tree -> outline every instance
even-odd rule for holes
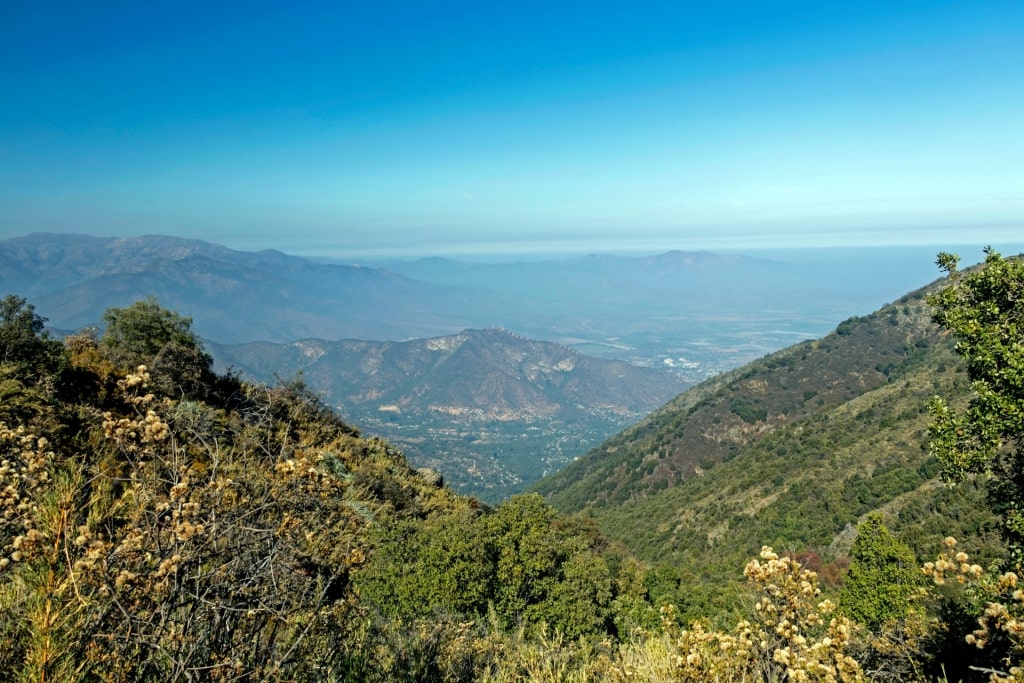
[[[478,618],[486,615],[493,591],[494,575],[493,557],[477,511],[467,509],[455,514],[434,516],[425,520],[417,519],[402,520],[390,525],[379,525],[371,537],[380,550],[355,577],[360,594],[389,616],[410,620],[422,615],[453,614],[465,617]]]
[[[496,604],[498,612],[511,624],[537,625],[543,623],[571,638],[608,630],[612,595],[611,575],[606,563],[594,547],[594,539],[589,539],[535,494],[524,494],[508,499],[486,520],[496,556]]]
[[[60,342],[50,339],[44,329],[45,319],[36,313],[34,307],[23,298],[15,295],[9,295],[0,301],[0,420],[24,420],[33,415],[38,414],[61,383],[60,375],[66,370],[63,348]]]
[[[99,344],[102,351],[114,362],[126,370],[145,364],[152,378],[152,386],[165,394],[180,394],[196,398],[204,398],[217,380],[212,371],[212,357],[203,350],[201,339],[191,330],[192,319],[162,307],[153,296],[143,301],[139,301],[126,308],[110,308],[103,315],[105,330]]]
[[[50,339],[44,329],[46,319],[37,314],[33,305],[26,303],[26,299],[12,294],[0,301],[0,363],[13,363],[34,371],[48,369],[52,370],[55,361],[59,358],[61,345],[57,342]]]
[[[377,530],[374,536],[376,549],[367,565],[356,574],[355,581],[360,593],[389,616],[410,620],[428,613],[447,613],[472,618],[484,618],[491,607],[505,626],[535,629],[545,625],[569,638],[610,631],[612,584],[610,571],[591,538],[544,503],[538,494],[516,496],[486,515],[468,509],[454,515],[417,520],[406,520]]]
[[[895,537],[885,525],[880,514],[871,514],[858,528],[858,533],[851,550],[851,564],[842,589],[840,607],[844,614],[872,631],[877,632],[888,622],[906,617],[911,610],[913,597],[924,583],[913,551]]]
[[[937,263],[949,276],[949,285],[928,298],[928,302],[935,307],[934,320],[948,329],[957,337],[956,351],[966,360],[968,376],[972,383],[973,395],[965,412],[958,412],[937,396],[929,405],[935,421],[930,428],[930,451],[943,463],[946,479],[956,482],[973,473],[990,474],[989,504],[1000,518],[1001,530],[1014,564],[1024,565],[1024,263],[1019,259],[1005,259],[989,246],[983,266],[968,272],[958,271],[958,256],[940,252]]]

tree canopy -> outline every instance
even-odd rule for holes
[[[884,524],[880,514],[871,514],[858,528],[858,533],[851,550],[851,564],[843,585],[840,606],[845,615],[877,632],[889,621],[905,617],[910,610],[912,598],[923,583],[923,578],[912,549],[899,541]]]
[[[192,319],[162,307],[153,296],[124,308],[110,308],[102,315],[105,328],[99,347],[107,357],[125,370],[146,364],[152,377],[153,387],[166,394],[180,393],[187,396],[202,397],[216,384],[216,378],[212,371],[212,357],[203,350],[202,342],[191,328]]]

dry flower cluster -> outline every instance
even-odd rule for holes
[[[39,520],[40,508],[39,503],[40,495],[51,485],[49,465],[54,456],[45,437],[40,437],[28,432],[22,426],[12,429],[0,422],[0,541],[7,541],[0,548],[0,573],[13,563],[21,562],[38,550],[46,539],[46,534]]]
[[[957,541],[951,537],[946,537],[943,544],[947,548],[946,552],[940,553],[935,561],[925,563],[922,569],[923,573],[930,578],[937,585],[945,585],[947,578],[951,578],[960,584],[977,581],[982,577],[983,571],[982,566],[975,564],[968,564],[969,558],[968,554],[962,551],[954,552]]]
[[[780,557],[767,545],[760,553],[761,561],[754,559],[746,566],[745,574],[760,599],[755,606],[761,638],[758,642],[760,666],[765,680],[814,681],[856,681],[862,678],[858,663],[844,652],[850,644],[854,624],[848,619],[835,613],[835,605],[829,600],[819,600],[821,591],[815,573],[804,568],[791,557]],[[780,671],[774,664],[783,667]]]
[[[996,637],[1008,639],[1009,653],[1003,663],[1007,670],[988,670],[992,683],[1024,683],[1024,667],[1019,663],[1024,651],[1024,589],[1019,586],[1021,580],[1017,572],[986,572],[978,565],[969,563],[970,557],[963,551],[955,551],[957,540],[948,536],[944,543],[946,551],[938,555],[937,560],[924,564],[923,571],[937,585],[944,585],[949,578],[961,585],[967,585],[975,598],[985,606],[978,620],[979,628],[966,636],[967,642],[981,649],[988,648]]]
[[[280,444],[273,436],[280,428],[259,391],[233,414],[149,394],[147,369],[142,365],[119,380],[103,411],[93,411],[89,457],[55,453],[46,437],[0,424],[0,639],[0,666],[34,680],[256,679],[277,678],[331,666],[345,656],[345,640],[353,607],[347,573],[364,559],[357,540],[366,520],[347,503],[349,484],[318,467],[326,454],[347,448],[340,428],[335,440],[304,448]],[[222,425],[219,433],[196,420],[203,416]]]
[[[622,646],[609,665],[612,681],[681,681],[688,682],[719,681],[723,682],[756,681],[774,682],[791,681],[851,682],[865,680],[858,663],[847,654],[854,629],[853,623],[836,613],[832,601],[821,599],[817,575],[790,557],[780,557],[769,547],[763,547],[759,557],[746,564],[745,573],[756,599],[753,619],[739,621],[731,631],[719,631],[700,621],[681,631],[675,624],[674,610],[670,605],[661,609],[663,636],[641,633],[635,642]]]

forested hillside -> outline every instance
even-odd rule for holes
[[[792,346],[694,387],[561,472],[546,479],[537,489],[566,509],[608,505],[642,497],[705,472],[718,463],[729,460],[778,429],[821,416],[860,397],[922,370],[956,374],[957,364],[951,363],[952,344],[930,320],[930,312],[924,301],[924,291],[916,292],[869,316],[847,320],[825,338]]]

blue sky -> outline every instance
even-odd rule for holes
[[[114,235],[169,234],[206,239],[243,249],[273,247],[296,253],[355,255],[461,254],[502,252],[921,244],[980,244],[1024,241],[1024,10],[1022,2],[530,2],[160,2],[30,3],[7,3],[0,29],[0,238],[41,231]]]

